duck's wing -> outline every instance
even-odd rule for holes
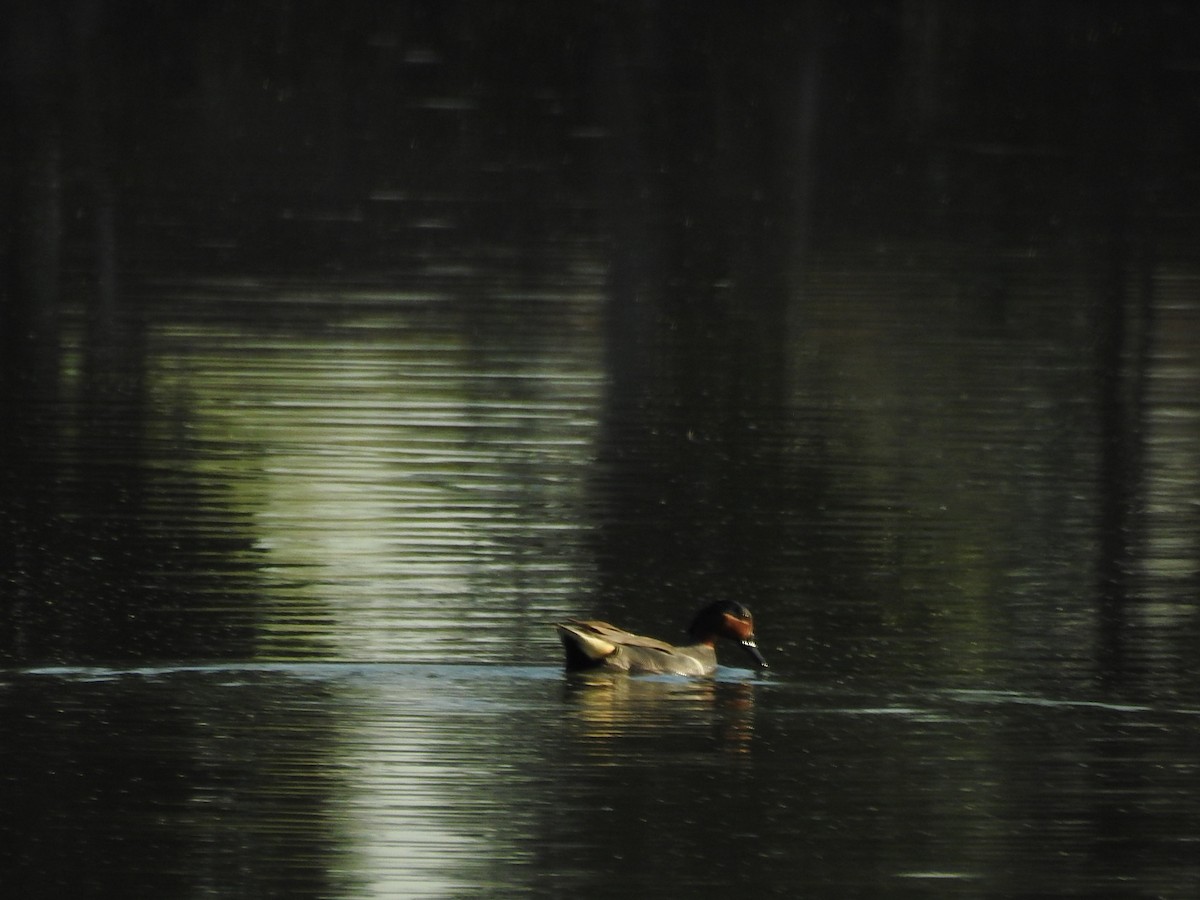
[[[633,646],[670,652],[675,649],[671,644],[657,639],[631,633],[605,622],[596,620],[571,620],[561,624],[569,626],[573,630],[582,632],[592,637],[614,645]]]
[[[617,645],[601,636],[589,623],[574,620],[555,624],[566,654],[566,664],[568,669],[585,669],[601,664],[618,650]]]

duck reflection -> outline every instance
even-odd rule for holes
[[[709,744],[725,752],[748,753],[753,743],[756,683],[749,681],[702,680],[673,677],[630,677],[622,674],[587,672],[570,674],[564,683],[564,699],[568,707],[571,734],[606,752],[616,752],[617,745],[639,740],[670,741],[682,739],[695,746],[697,742]]]

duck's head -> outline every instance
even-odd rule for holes
[[[754,634],[752,614],[743,604],[729,600],[721,600],[708,605],[699,612],[688,629],[689,636],[697,642],[712,644],[716,637],[723,637],[739,643],[760,669],[769,667],[757,646]]]

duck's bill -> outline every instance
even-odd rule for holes
[[[753,638],[749,638],[741,641],[742,646],[758,666],[765,669],[769,667],[766,661]]]

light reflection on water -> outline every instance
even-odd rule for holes
[[[495,315],[518,333],[517,340],[479,343],[460,327],[450,297],[426,298],[432,309],[371,310],[371,297],[345,292],[324,321],[235,330],[203,320],[163,323],[150,336],[152,389],[166,408],[185,401],[190,405],[189,439],[206,448],[237,448],[238,455],[205,452],[198,475],[228,486],[231,510],[252,522],[256,563],[267,591],[260,652],[267,656],[317,652],[352,659],[448,659],[464,641],[481,657],[507,658],[511,645],[487,651],[490,618],[509,615],[514,604],[553,619],[584,590],[581,528],[587,468],[595,459],[601,388],[595,292],[563,296],[539,317],[532,335],[522,332],[523,298]],[[509,561],[514,553],[526,556],[518,571]],[[492,599],[483,608],[473,599],[482,592]],[[276,300],[283,311],[291,303],[286,293]]]

